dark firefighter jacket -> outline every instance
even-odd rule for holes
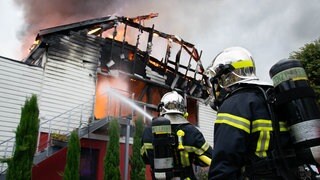
[[[226,98],[220,107],[217,116],[214,127],[214,147],[212,161],[209,171],[209,179],[241,179],[243,176],[243,170],[252,175],[248,177],[263,177],[265,178],[271,176],[269,179],[277,179],[277,175],[275,178],[275,170],[267,164],[261,167],[254,167],[251,165],[259,161],[269,159],[274,146],[274,133],[271,121],[270,114],[268,110],[266,101],[261,90],[254,88],[245,88],[236,91]],[[287,149],[291,147],[289,133],[285,123],[280,121],[280,130],[279,135],[281,138],[281,144],[282,148]]]
[[[183,138],[183,142],[184,150],[180,153],[180,157],[182,162],[185,166],[184,168],[179,170],[174,173],[174,177],[182,177],[182,179],[190,178],[191,179],[196,179],[193,170],[192,164],[203,166],[209,166],[211,161],[212,152],[212,148],[205,140],[202,133],[194,126],[189,123],[185,123],[183,124],[172,124],[171,126],[173,131],[183,130],[185,134]],[[154,155],[152,141],[153,143],[153,136],[151,126],[145,128],[143,133],[142,140],[141,155],[145,163],[150,165],[152,171],[155,164],[153,164]]]

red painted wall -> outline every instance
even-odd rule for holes
[[[106,147],[107,143],[106,141],[95,140],[87,139],[81,139],[81,147],[84,148],[90,148],[99,150],[99,155],[97,165],[97,180],[103,180],[104,170],[104,159],[106,151]]]
[[[32,180],[42,180],[44,179],[49,180],[58,180],[63,179],[61,175],[63,173],[66,161],[66,156],[67,148],[64,148],[59,151],[50,157],[38,164],[33,167],[32,171],[33,175]],[[98,159],[97,164],[97,180],[103,180],[104,170],[104,159],[106,151],[107,142],[98,140],[86,139],[81,139],[81,148],[89,148],[94,149],[99,151]],[[124,179],[125,155],[125,144],[120,144],[120,171],[122,179]],[[43,134],[41,139],[46,140],[47,134]],[[131,144],[129,147],[129,159],[132,152],[131,149]],[[146,172],[148,179],[150,179],[150,173]],[[129,167],[128,175],[130,180],[130,165]]]
[[[39,138],[40,140],[38,146],[38,151],[40,152],[44,150],[45,150],[45,149],[48,145],[49,138],[48,137],[48,133],[41,132],[40,134],[40,138]]]
[[[63,149],[57,152],[57,153],[38,164],[33,167],[32,172],[32,179],[35,180],[45,180],[43,179],[50,180],[57,180],[62,179],[62,176],[59,174],[63,173],[65,164],[66,162],[66,152],[67,148],[63,148]]]

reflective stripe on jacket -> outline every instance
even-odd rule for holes
[[[273,148],[273,132],[272,123],[266,102],[260,90],[250,89],[243,89],[233,94],[226,99],[225,100],[220,107],[218,112],[214,127],[214,144],[213,159],[209,171],[209,179],[241,179],[241,168],[248,164],[253,159],[265,159]],[[288,130],[284,122],[280,122],[280,134],[284,137],[283,146],[286,147],[291,145],[288,138]]]
[[[183,144],[184,148],[183,150],[179,150],[180,158],[181,163],[184,168],[186,172],[191,173],[191,177],[194,177],[192,164],[203,166],[209,166],[211,162],[212,152],[212,147],[206,142],[204,137],[202,133],[194,126],[188,123],[186,124],[180,124],[176,125],[176,124],[172,125],[172,129],[176,131],[178,129],[182,129],[185,134],[183,137]],[[141,155],[143,159],[146,164],[150,164],[150,165],[153,170],[153,157],[154,159],[152,140],[153,142],[153,136],[152,132],[151,127],[146,127],[143,134],[142,139]]]

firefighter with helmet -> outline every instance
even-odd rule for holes
[[[215,100],[211,105],[213,109],[217,110],[217,116],[214,126],[214,146],[212,160],[209,171],[209,179],[299,179],[295,158],[292,154],[292,145],[287,127],[285,122],[279,121],[277,132],[273,126],[270,109],[267,102],[267,95],[272,86],[259,80],[255,73],[255,65],[251,53],[242,47],[232,47],[224,50],[215,57],[211,65],[207,68],[206,73],[210,80],[212,86],[211,93],[215,96]],[[277,153],[277,147],[281,149],[282,154]]]
[[[186,106],[184,98],[174,90],[165,94],[161,99],[158,109],[160,113],[160,117],[153,118],[152,125],[145,128],[142,137],[142,141],[141,154],[145,164],[149,164],[151,168],[153,179],[196,179],[193,169],[193,165],[204,166],[208,166],[211,164],[212,148],[206,141],[202,133],[193,125],[188,122],[185,116],[186,114]]]

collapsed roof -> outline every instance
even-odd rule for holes
[[[94,70],[98,73],[109,75],[122,74],[170,89],[174,89],[195,98],[204,100],[209,97],[208,93],[209,87],[208,78],[204,73],[204,69],[201,60],[201,56],[202,52],[198,52],[194,45],[177,36],[158,31],[153,27],[147,27],[143,25],[144,21],[158,16],[158,14],[152,13],[147,15],[130,18],[129,17],[109,16],[40,30],[29,55],[25,60],[26,63],[36,65],[43,67],[45,64],[43,56],[46,54],[55,56],[56,60],[64,61],[67,59],[77,59],[82,61],[84,67]]]

